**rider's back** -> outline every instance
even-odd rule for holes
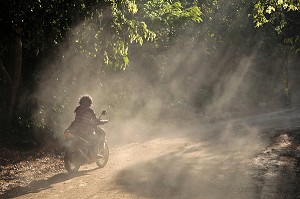
[[[72,129],[81,134],[85,134],[92,130],[92,129],[96,119],[97,120],[95,112],[90,107],[82,106],[78,106],[75,110],[75,118],[70,127]]]

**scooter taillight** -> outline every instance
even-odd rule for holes
[[[65,130],[64,135],[65,139],[70,139],[74,137],[74,136],[69,130]]]

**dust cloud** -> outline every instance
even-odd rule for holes
[[[130,63],[126,71],[114,71],[99,64],[99,60],[75,52],[76,44],[68,43],[61,45],[58,54],[44,60],[41,64],[45,69],[37,76],[39,86],[34,96],[38,102],[39,109],[35,115],[35,119],[41,126],[46,125],[49,129],[50,133],[59,138],[64,130],[74,118],[73,112],[78,103],[79,97],[84,94],[90,94],[94,100],[93,108],[99,115],[105,108],[109,113],[107,117],[111,122],[107,127],[113,131],[112,136],[116,139],[120,136],[120,141],[158,135],[162,133],[159,129],[171,128],[168,132],[177,132],[181,126],[187,126],[191,123],[216,121],[236,116],[249,114],[264,108],[270,99],[274,99],[274,94],[282,98],[282,80],[280,76],[282,71],[273,69],[270,80],[266,80],[259,74],[263,63],[259,63],[261,58],[256,52],[262,50],[259,40],[249,47],[249,40],[261,38],[259,37],[244,38],[245,44],[241,44],[235,41],[239,35],[232,35],[229,29],[224,34],[224,38],[230,42],[222,44],[210,35],[205,33],[196,35],[194,30],[203,28],[218,33],[218,28],[217,24],[230,8],[226,6],[216,14],[215,19],[196,26],[187,27],[169,48],[159,52],[152,51],[146,52],[148,48],[135,45],[130,46]],[[249,19],[245,11],[241,12],[231,20],[241,24],[248,23]],[[75,29],[83,35],[87,36],[92,34],[86,26],[79,24]],[[262,85],[266,83],[274,85],[272,89],[268,86]],[[88,40],[81,43],[89,44],[88,38],[83,37]],[[93,27],[93,23],[86,23]],[[275,104],[282,99],[277,100]]]
[[[127,169],[118,175],[118,183],[131,191],[137,192],[143,196],[158,198],[197,198],[199,194],[204,198],[254,198],[256,187],[250,187],[254,192],[247,192],[252,179],[249,175],[252,155],[260,149],[263,144],[260,138],[258,129],[250,126],[246,123],[229,119],[260,112],[268,101],[281,88],[282,82],[280,75],[282,71],[274,69],[270,80],[266,80],[259,74],[263,63],[261,59],[259,41],[243,54],[243,46],[231,46],[227,48],[228,43],[213,51],[213,55],[207,52],[211,45],[210,40],[206,38],[186,38],[182,35],[182,39],[158,56],[152,57],[160,53],[147,54],[142,47],[132,47],[128,69],[124,71],[113,71],[106,68],[102,68],[93,60],[74,52],[72,44],[64,45],[59,58],[45,60],[46,69],[39,76],[39,87],[35,94],[40,107],[35,117],[38,122],[45,123],[55,138],[62,139],[63,130],[74,120],[74,110],[77,105],[81,95],[88,94],[93,97],[93,108],[98,115],[103,109],[108,111],[106,118],[111,122],[103,127],[107,130],[107,138],[111,146],[115,146],[164,136],[169,137],[186,136],[191,139],[193,143],[171,154],[164,154],[151,162],[141,163]],[[263,86],[265,82],[270,83],[275,82],[272,92],[266,93],[269,87]],[[190,27],[190,31],[195,27]]]

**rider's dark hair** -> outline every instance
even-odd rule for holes
[[[79,101],[79,104],[82,106],[91,106],[92,104],[92,100],[91,96],[87,95],[83,95],[83,97],[82,95]]]

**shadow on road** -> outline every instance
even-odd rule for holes
[[[91,172],[99,168],[94,168],[96,169],[85,170],[79,171],[75,173],[70,174],[68,173],[60,173],[53,176],[49,178],[40,180],[32,181],[28,186],[24,187],[20,187],[20,186],[4,192],[4,194],[0,195],[0,199],[5,199],[12,198],[24,195],[30,193],[37,193],[43,190],[49,189],[53,185],[57,183],[63,182],[78,177],[86,175],[89,175],[89,172]]]
[[[128,191],[147,198],[176,198],[180,199],[189,198],[187,199],[196,198],[214,199],[223,198],[235,198],[239,199],[246,198],[255,198],[256,191],[256,187],[250,183],[251,177],[249,174],[249,160],[245,154],[229,149],[221,151],[216,151],[210,148],[209,145],[199,143],[185,146],[172,153],[167,154],[147,162],[135,165],[120,172],[117,178],[117,184],[122,186]],[[248,192],[250,188],[253,192]]]
[[[197,199],[201,198],[210,199],[222,199],[226,198],[237,199],[264,199],[273,198],[277,199],[281,198],[290,199],[300,198],[299,183],[300,176],[296,171],[291,160],[282,151],[287,151],[287,148],[283,149],[273,147],[283,143],[273,143],[265,150],[257,152],[251,151],[245,143],[238,147],[231,147],[221,142],[197,143],[188,144],[174,152],[163,155],[148,162],[144,162],[125,169],[120,172],[116,178],[117,184],[130,192],[142,197],[165,199],[169,198],[176,199]],[[288,140],[281,140],[284,144]]]

